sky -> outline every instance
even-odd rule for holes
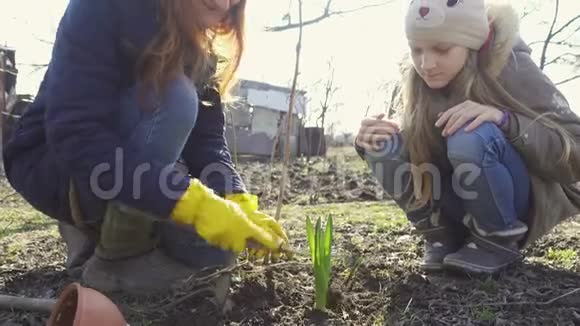
[[[409,0],[393,0],[390,4],[332,18],[304,29],[303,49],[299,87],[307,91],[310,99],[307,109],[314,112],[319,105],[323,85],[329,73],[329,61],[335,69],[335,83],[338,88],[333,99],[336,106],[329,114],[328,119],[336,132],[356,132],[367,108],[371,107],[370,114],[384,109],[385,94],[377,90],[387,81],[398,78],[396,63],[402,58],[407,49],[403,26],[404,8]],[[57,25],[68,0],[39,1],[35,0],[0,0],[0,6],[4,12],[0,21],[0,43],[16,49],[19,72],[18,93],[35,94],[44,72],[33,65],[48,63],[50,59],[51,45]],[[249,0],[247,10],[247,40],[246,49],[238,75],[239,78],[250,79],[282,86],[289,86],[293,75],[296,43],[298,35],[297,30],[273,33],[264,31],[265,26],[284,24],[282,18],[289,10],[293,12],[293,20],[297,20],[296,0],[292,7],[289,0]],[[545,21],[553,16],[553,1],[530,0],[530,4],[538,4],[536,13],[522,22],[521,35],[528,42],[544,39],[549,27]],[[560,87],[575,111],[580,113],[580,79]],[[561,22],[580,12],[580,0],[560,0]],[[304,10],[305,20],[319,15],[324,8],[325,0],[306,0]],[[334,0],[334,8],[340,10],[356,8],[362,4],[377,3],[385,0]],[[545,71],[556,82],[574,73],[566,66],[553,66]],[[524,1],[513,1],[515,8],[522,10]],[[534,60],[539,61],[540,48],[536,48],[533,54]],[[559,49],[553,48],[549,54],[557,55]]]

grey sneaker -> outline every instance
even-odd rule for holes
[[[427,218],[418,222],[414,225],[417,232],[422,235],[425,240],[424,249],[424,255],[420,264],[420,268],[425,271],[439,271],[443,269],[443,261],[446,256],[457,251],[463,244],[465,239],[468,234],[467,229],[462,225],[458,223],[452,224],[445,220],[441,221],[440,211],[437,211]],[[443,226],[441,222],[447,222]]]
[[[486,233],[476,228],[472,229],[471,236],[463,247],[455,253],[447,255],[444,260],[444,266],[449,268],[456,269],[469,273],[482,274],[494,274],[499,272],[510,265],[523,259],[523,255],[520,253],[518,243],[525,235],[528,229],[526,224],[519,221],[514,227],[508,230],[490,233]]]
[[[419,231],[425,237],[424,250],[424,255],[420,264],[420,268],[425,271],[439,271],[443,269],[443,261],[446,256],[455,252],[459,249],[463,243],[464,236],[462,232],[450,227],[437,227],[435,228],[427,229]]]

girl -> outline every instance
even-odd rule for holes
[[[260,248],[259,255],[269,252],[275,254],[289,241],[280,225],[270,217],[258,211],[255,197],[245,193],[244,185],[233,166],[224,136],[224,117],[220,95],[226,92],[239,63],[242,52],[245,0],[71,0],[60,23],[51,61],[37,97],[24,114],[4,148],[6,173],[11,185],[38,210],[62,222],[59,228],[69,249],[68,268],[81,267],[83,281],[98,290],[138,293],[162,290],[190,275],[194,269],[231,264],[232,256],[252,244]],[[182,158],[191,175],[186,175],[174,164]]]
[[[406,17],[406,34],[411,52],[409,62],[404,64],[399,106],[402,110],[402,123],[384,119],[383,115],[363,121],[356,142],[357,150],[366,160],[386,190],[406,213],[410,221],[425,240],[424,255],[421,268],[431,271],[452,268],[475,273],[494,273],[522,258],[521,249],[531,244],[564,219],[580,213],[580,118],[572,112],[563,96],[530,58],[530,50],[518,36],[518,16],[512,7],[497,3],[485,4],[483,0],[456,1],[446,0],[411,0]]]

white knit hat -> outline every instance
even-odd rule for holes
[[[409,40],[432,40],[442,42],[447,42],[463,46],[475,50],[479,50],[486,41],[488,37],[490,28],[484,0],[411,0],[406,16],[406,35]]]

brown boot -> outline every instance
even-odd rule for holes
[[[160,250],[156,248],[158,241],[154,231],[154,217],[122,204],[110,202],[108,206],[101,229],[100,239],[94,255],[87,261],[82,276],[84,281],[88,286],[104,292],[112,292],[121,291],[127,294],[149,294],[167,291],[174,287],[178,286],[196,271],[169,258]]]

